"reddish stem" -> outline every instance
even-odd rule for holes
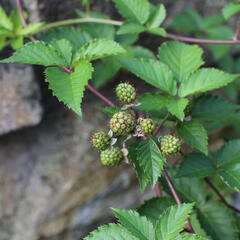
[[[175,188],[173,184],[167,171],[168,170],[163,170],[163,175],[172,194],[174,198],[176,203],[179,204],[181,204],[182,203],[180,197],[179,197]],[[188,222],[186,226],[187,231],[191,233],[194,233],[194,229],[193,229],[189,219],[187,219],[187,223]]]
[[[15,0],[17,9],[18,9],[18,12],[23,26],[26,27],[27,27],[27,23],[24,17],[23,12],[22,6],[20,0]]]
[[[91,92],[97,96],[102,100],[108,104],[109,106],[113,107],[117,106],[115,104],[103,95],[93,87],[89,84],[87,85],[87,89],[91,91]]]
[[[198,43],[215,44],[240,44],[240,40],[234,39],[236,40],[218,40],[202,39],[194,38],[181,36],[173,34],[168,33],[167,36],[168,38],[181,41],[193,43]]]
[[[160,187],[160,183],[158,183],[160,182],[156,183],[155,187],[154,187],[156,195],[156,196],[160,197],[161,195]]]

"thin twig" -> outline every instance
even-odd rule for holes
[[[205,178],[206,183],[207,183],[212,190],[218,195],[220,199],[228,208],[233,210],[234,211],[240,213],[240,210],[235,207],[227,202],[223,196],[219,191],[210,180],[209,178]]]
[[[169,113],[168,113],[161,122],[156,128],[157,129],[155,129],[153,134],[154,136],[158,134],[161,128],[167,120],[169,116]]]
[[[177,204],[181,204],[182,203],[180,197],[179,197],[175,188],[168,173],[166,169],[164,170],[163,171],[163,175],[171,192],[174,199]],[[193,233],[195,233],[193,228],[191,224],[189,219],[187,219],[187,223],[186,227],[188,231],[188,232]]]
[[[202,39],[187,37],[177,35],[168,33],[166,36],[168,38],[175,40],[183,41],[184,42],[197,43],[214,44],[240,44],[240,40],[235,39],[233,40],[216,40],[206,39]]]
[[[108,19],[103,19],[88,17],[84,18],[79,18],[63,20],[58,21],[47,24],[40,28],[38,32],[44,31],[53,28],[61,26],[90,22],[96,23],[109,24],[117,26],[120,26],[125,22],[121,21],[114,20]],[[236,39],[230,40],[222,40],[202,39],[182,36],[180,36],[175,34],[167,33],[166,38],[192,43],[213,44],[240,44],[240,40]],[[20,0],[15,0],[18,1]]]
[[[155,185],[154,189],[156,194],[156,196],[160,197],[161,195],[160,184],[158,181]]]

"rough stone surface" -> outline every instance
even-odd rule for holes
[[[30,126],[35,125],[39,123],[41,119],[42,111],[39,101],[39,87],[35,81],[32,67],[18,64],[1,64],[0,67],[0,131],[0,135],[5,134],[9,132],[26,126]]]

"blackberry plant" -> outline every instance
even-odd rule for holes
[[[234,58],[227,52],[231,46],[240,44],[238,28],[225,39],[220,40],[213,34],[223,18],[227,19],[240,12],[240,2],[229,2],[223,9],[223,16],[201,19],[197,14],[190,11],[176,18],[170,26],[163,25],[166,15],[166,10],[163,4],[152,5],[148,0],[112,0],[124,21],[111,20],[108,16],[90,11],[90,4],[88,0],[82,0],[87,12],[77,11],[78,18],[49,23],[28,23],[19,0],[15,0],[17,8],[8,15],[0,6],[0,48],[10,45],[14,50],[12,56],[0,61],[2,63],[18,62],[45,66],[45,80],[55,96],[78,115],[82,115],[81,104],[85,89],[89,90],[108,105],[101,110],[108,115],[110,119],[106,126],[110,128],[109,133],[95,132],[92,138],[92,144],[100,151],[100,160],[104,167],[110,167],[126,163],[135,170],[142,192],[148,187],[154,188],[157,196],[148,200],[134,210],[111,209],[120,222],[103,226],[89,234],[84,240],[207,240],[239,240],[239,210],[233,203],[233,193],[240,192],[240,139],[226,134],[220,136],[220,143],[217,148],[212,148],[212,133],[220,132],[230,126],[239,128],[240,108],[236,98],[225,99],[220,92],[238,81],[240,73],[227,73],[226,67],[222,70],[213,67],[204,62],[202,48],[195,43],[206,44],[217,60],[218,66],[222,66],[221,56],[226,63],[228,59],[235,67]],[[115,90],[118,105],[96,90],[118,73],[120,69],[130,72],[154,89],[149,93],[141,89],[141,95],[137,96],[137,89],[129,83],[119,83]],[[142,32],[158,36],[164,41],[160,45],[156,55],[148,49],[135,44]],[[206,39],[181,36],[170,33],[173,28],[189,31],[197,36],[196,29],[205,35]],[[81,27],[67,27],[66,25],[78,23]],[[33,35],[37,33],[39,40]]]

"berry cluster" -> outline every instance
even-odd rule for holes
[[[141,118],[137,119],[136,114],[133,110],[127,110],[135,104],[130,105],[124,105],[122,109],[114,114],[111,118],[109,122],[110,131],[109,134],[101,131],[95,132],[92,137],[92,142],[93,146],[100,150],[100,159],[102,164],[106,166],[114,166],[120,164],[126,155],[124,152],[125,142],[129,140],[132,136],[139,137],[148,137],[148,135],[152,134],[155,128],[155,124],[153,120],[149,118]],[[134,87],[128,83],[120,83],[116,89],[116,96],[121,104],[131,104],[135,100],[136,96],[136,91]],[[171,135],[167,135],[160,139],[160,148],[162,152],[165,156],[175,154],[179,151],[181,146],[180,141],[178,138]],[[117,144],[118,140],[122,141],[123,147],[122,149],[112,145]]]

